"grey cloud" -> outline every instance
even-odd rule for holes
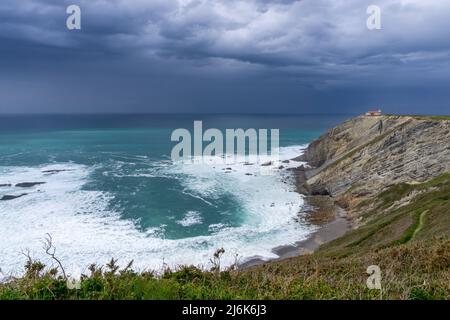
[[[164,0],[140,1],[120,0],[110,1],[86,0],[78,1],[83,11],[83,30],[77,36],[64,29],[65,6],[75,1],[34,1],[23,2],[7,1],[0,5],[0,34],[4,37],[12,36],[35,41],[47,45],[74,47],[90,46],[94,42],[105,50],[114,50],[131,47],[176,57],[190,59],[210,57],[226,58],[259,64],[278,65],[294,64],[357,63],[361,59],[367,63],[367,57],[385,52],[392,54],[404,54],[436,49],[450,49],[450,38],[445,35],[450,26],[446,12],[450,12],[450,2],[442,0],[430,2],[414,0],[405,1],[395,0],[381,0],[377,2],[382,6],[383,30],[370,32],[365,28],[365,9],[373,0],[353,0],[338,2],[329,0],[279,1],[260,0],[246,1],[228,0],[186,1]]]
[[[150,79],[158,87],[155,77],[161,77],[184,95],[183,83],[174,83],[171,74],[187,82],[207,84],[215,81],[228,84],[230,76],[243,83],[251,79],[257,88],[282,82],[286,89],[277,88],[294,96],[298,92],[312,99],[323,94],[323,90],[328,90],[328,94],[342,88],[363,88],[361,92],[369,92],[369,87],[384,88],[388,86],[423,86],[425,78],[431,86],[450,79],[450,38],[446,34],[450,28],[450,2],[445,0],[379,0],[375,2],[382,8],[382,30],[370,31],[366,28],[366,8],[374,0],[349,0],[345,1],[323,0],[131,0],[32,0],[24,1],[2,0],[0,4],[0,68],[16,76],[25,75],[27,71],[40,72],[43,78],[56,82],[78,72],[88,74],[93,70],[100,70],[91,75],[92,79],[101,78],[99,72],[122,75],[124,81],[123,88],[138,92],[137,96],[148,97],[140,81]],[[72,32],[65,29],[66,7],[70,4],[79,4],[82,10],[82,30]],[[309,94],[304,93],[305,88],[319,91]],[[111,87],[121,86],[116,81]]]

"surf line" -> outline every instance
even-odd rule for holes
[[[245,156],[256,161],[261,157],[266,157],[269,155],[274,160],[279,160],[279,129],[257,129],[252,128],[245,130],[241,128],[237,129],[226,129],[224,135],[221,130],[215,128],[211,128],[203,132],[203,125],[202,121],[194,121],[193,138],[189,129],[179,128],[172,132],[171,137],[171,142],[179,142],[173,148],[171,154],[172,161],[177,162],[181,160],[188,162],[197,159],[216,157],[222,158],[226,155],[234,155],[230,158],[225,157],[226,163],[230,163],[234,162],[236,156]],[[204,142],[209,143],[203,148]],[[270,130],[270,139],[268,138]]]

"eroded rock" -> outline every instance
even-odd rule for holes
[[[15,185],[15,187],[28,188],[38,185],[41,185],[47,183],[45,182],[22,182],[24,183],[19,183]]]
[[[24,194],[16,195],[5,195],[1,197],[3,198],[0,198],[0,201],[7,201],[16,199],[24,196],[28,194],[25,193]]]

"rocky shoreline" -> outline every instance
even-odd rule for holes
[[[294,244],[279,246],[272,249],[272,252],[279,257],[267,260],[257,256],[250,258],[238,266],[242,268],[246,268],[259,265],[273,261],[278,261],[306,254],[311,254],[319,248],[323,244],[334,240],[342,236],[353,227],[353,222],[343,208],[336,204],[333,198],[328,195],[311,194],[311,191],[307,183],[307,170],[304,165],[294,168],[287,169],[294,175],[296,186],[296,191],[304,196],[305,203],[303,209],[299,214],[299,219],[308,222],[309,224],[319,227],[316,231],[310,234],[306,239],[299,241]],[[299,161],[301,156],[291,160],[293,161]]]
[[[406,184],[413,185],[423,183],[450,171],[450,117],[384,115],[382,116],[357,116],[331,129],[310,144],[302,155],[292,160],[308,163],[291,170],[296,182],[297,191],[305,196],[307,212],[305,217],[310,224],[319,226],[319,229],[305,240],[292,245],[274,248],[273,252],[279,256],[278,260],[314,252],[322,244],[341,237],[348,231],[359,227],[362,213],[360,206],[373,201],[374,197],[393,185]],[[258,257],[247,260],[242,266],[249,267],[267,262]]]
[[[241,268],[246,268],[259,265],[273,261],[278,261],[307,254],[311,254],[319,248],[323,244],[334,240],[342,236],[352,228],[352,222],[348,217],[346,211],[336,205],[336,210],[334,213],[332,221],[323,224],[319,226],[318,230],[309,235],[307,239],[295,243],[295,244],[276,247],[271,251],[280,257],[274,259],[266,260],[259,257],[254,257],[249,259],[240,265]],[[322,208],[316,208],[313,212],[319,212]]]

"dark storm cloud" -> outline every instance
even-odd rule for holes
[[[110,0],[39,0],[17,1],[8,0],[0,2],[0,98],[0,112],[45,111],[60,112],[89,111],[206,111],[221,112],[246,110],[267,112],[356,111],[371,105],[382,105],[396,112],[408,107],[408,111],[450,113],[450,97],[446,85],[450,79],[450,38],[446,34],[450,27],[450,2],[445,0],[424,1],[416,0],[351,0],[345,1],[313,0]],[[65,28],[66,6],[77,3],[82,9],[82,31],[70,31]],[[366,7],[371,4],[379,5],[382,11],[382,30],[370,31],[366,28]],[[422,107],[426,102],[432,109]],[[78,99],[72,99],[74,90]]]

